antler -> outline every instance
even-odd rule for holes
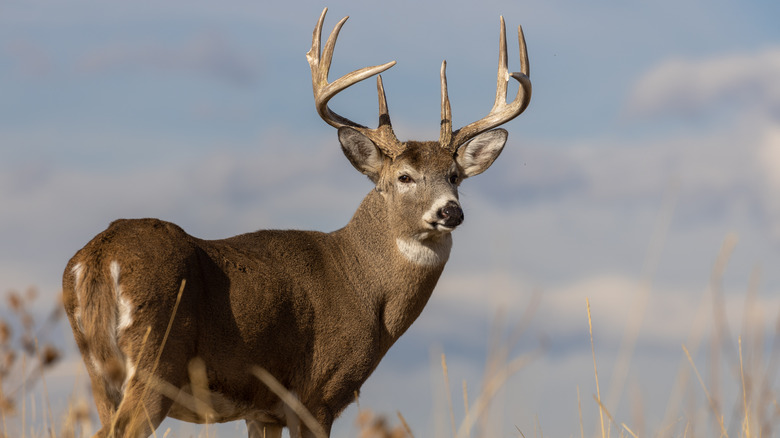
[[[441,73],[441,93],[442,99],[440,144],[454,153],[462,145],[479,134],[509,121],[521,114],[527,107],[530,102],[532,88],[529,76],[529,65],[525,41],[522,28],[518,25],[518,35],[521,65],[521,72],[508,73],[506,35],[504,17],[500,17],[500,46],[496,98],[492,109],[486,117],[470,124],[454,132],[452,131],[451,108],[447,92],[446,69],[446,61],[442,62]],[[520,85],[515,99],[510,103],[506,103],[508,81],[510,77],[516,79]]]
[[[392,129],[390,120],[381,76],[377,76],[377,88],[379,104],[379,126],[375,129],[370,129],[337,114],[328,107],[329,100],[339,92],[358,82],[382,72],[396,64],[395,60],[379,66],[365,67],[347,74],[331,83],[328,82],[328,75],[331,64],[333,52],[339,32],[348,18],[344,17],[334,28],[327,40],[324,50],[320,54],[322,28],[327,11],[326,7],[321,14],[313,34],[312,46],[306,56],[311,68],[316,110],[322,119],[333,127],[339,128],[345,126],[353,127],[371,139],[384,153],[393,158],[402,153],[405,147],[396,137]]]

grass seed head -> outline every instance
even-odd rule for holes
[[[18,312],[23,309],[23,303],[22,299],[17,292],[11,291],[8,295],[8,300],[9,306],[13,311]]]
[[[50,366],[58,362],[61,357],[61,355],[58,349],[51,345],[46,345],[43,350],[41,354],[41,364],[45,367]]]
[[[0,321],[0,346],[4,345],[9,342],[10,338],[11,338],[11,331],[10,327],[5,321],[1,320]]]

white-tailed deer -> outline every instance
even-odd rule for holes
[[[102,427],[96,436],[148,436],[166,416],[195,423],[246,420],[250,437],[281,437],[282,427],[289,427],[292,438],[328,435],[335,418],[351,401],[393,343],[406,331],[425,306],[448,259],[452,243],[451,233],[464,219],[457,194],[460,181],[485,171],[497,158],[507,140],[507,131],[494,128],[521,114],[530,102],[531,86],[523,32],[518,27],[521,73],[508,73],[505,27],[502,17],[496,101],[488,116],[453,132],[444,63],[441,69],[441,134],[438,142],[397,141],[391,126],[381,79],[378,75],[379,127],[371,130],[330,111],[328,101],[342,89],[391,68],[395,62],[354,71],[331,83],[327,79],[336,39],[346,17],[337,24],[320,53],[320,40],[326,8],[319,18],[307,57],[311,67],[316,109],[326,122],[336,128],[343,151],[354,167],[376,184],[345,227],[333,232],[263,230],[220,240],[202,240],[189,235],[176,225],[155,219],[117,220],[70,259],[63,277],[64,304],[79,348],[87,368]],[[303,424],[289,405],[302,404],[320,427]],[[519,82],[518,94],[510,104],[505,100],[510,76]],[[293,394],[296,400],[285,402],[267,376]]]

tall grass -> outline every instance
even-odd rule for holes
[[[39,295],[36,289],[30,288],[22,294],[16,291],[8,292],[5,298],[7,307],[10,311],[9,319],[0,319],[0,421],[2,425],[0,432],[7,438],[25,435],[28,422],[33,429],[37,426],[33,420],[39,417],[43,435],[50,435],[56,427],[49,400],[45,374],[47,370],[52,368],[61,358],[60,350],[47,340],[63,314],[62,306],[58,303],[43,321],[37,322],[30,309]],[[40,382],[42,394],[39,398],[44,406],[38,407],[33,403],[34,412],[27,411],[29,393],[32,388],[36,388]],[[9,430],[9,420],[16,417],[21,419],[21,431]]]

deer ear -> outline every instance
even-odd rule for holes
[[[344,154],[355,168],[362,173],[368,176],[374,183],[378,182],[379,176],[384,160],[384,155],[367,136],[350,127],[340,127],[338,131],[339,140]]]
[[[508,135],[507,131],[503,129],[495,129],[478,135],[460,147],[457,152],[456,161],[462,169],[464,173],[463,177],[470,177],[481,173],[491,166],[503,149],[507,139]]]

